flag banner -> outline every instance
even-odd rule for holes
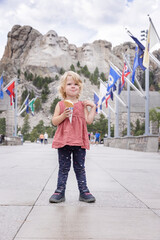
[[[108,93],[110,90],[115,84],[120,77],[119,74],[117,74],[115,70],[111,67],[110,66],[110,71],[108,79],[108,85],[107,89]]]
[[[140,43],[138,39],[131,35],[129,36],[134,40],[138,47],[137,51],[138,65],[139,66],[140,66],[143,71],[146,69],[143,64],[143,59],[145,47],[144,48],[143,44]]]
[[[152,48],[158,43],[160,43],[160,39],[151,20],[150,18],[150,24],[147,37],[146,46],[144,53],[143,64],[146,68],[149,68],[149,53]]]
[[[115,90],[117,89],[115,83],[113,86],[113,91],[117,91]]]
[[[122,80],[121,79],[123,78],[119,79],[118,88],[118,94],[119,96],[122,90]]]
[[[108,84],[107,82],[106,93],[105,99],[106,101],[105,100],[106,105],[106,109],[108,106],[108,101],[110,97],[110,89],[108,92],[107,88],[108,90]]]
[[[110,97],[110,95],[106,97],[106,109],[108,106],[108,101]]]
[[[6,92],[10,97],[10,104],[11,106],[15,97],[14,89],[15,87],[15,81],[14,81],[10,84],[9,85],[6,90]]]
[[[121,76],[122,81],[122,85],[124,85],[125,79],[124,81],[125,76],[126,78],[130,73],[129,69],[126,63],[124,63],[124,65],[122,73],[122,78]]]
[[[3,76],[1,76],[0,83],[0,99],[3,99],[4,95],[3,94]]]
[[[96,113],[99,113],[99,109],[102,110],[102,103],[100,106],[100,100],[99,96],[95,93],[94,94],[94,102],[96,106]]]
[[[26,112],[29,113],[29,95],[25,102],[26,108]]]
[[[146,45],[144,53],[143,64],[146,68],[149,68],[149,55],[150,41],[150,26],[149,29],[147,37]]]
[[[136,45],[135,51],[135,55],[133,67],[132,78],[132,82],[134,85],[134,81],[136,69],[137,68],[139,64],[138,63],[138,48]]]
[[[120,78],[119,82],[118,87],[118,94],[119,96],[121,92],[125,86],[125,82],[126,83],[125,81],[123,85],[121,80]]]
[[[110,96],[113,102],[113,92],[111,88],[110,95]]]
[[[32,100],[31,101],[29,104],[29,106],[31,110],[32,115],[34,115],[34,103],[36,99],[35,98]]]
[[[107,93],[107,88],[103,82],[101,81],[103,80],[100,80],[100,84],[99,97],[99,101],[100,105],[105,101],[105,97]]]
[[[118,94],[119,96],[121,92],[125,85],[126,81],[125,82],[125,77],[126,77],[131,73],[126,63],[124,63],[124,65],[121,78],[119,79],[118,86]]]
[[[152,22],[151,18],[149,18],[150,22],[150,29],[149,27],[150,31],[150,48],[149,46],[150,50],[158,43],[160,43],[160,39],[158,34]]]

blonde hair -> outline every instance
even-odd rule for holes
[[[65,86],[66,88],[67,77],[70,76],[72,77],[76,84],[78,84],[79,88],[79,90],[80,90],[78,95],[77,97],[78,99],[82,91],[83,86],[82,81],[80,78],[80,76],[76,73],[72,71],[68,71],[64,73],[61,78],[61,82],[59,88],[59,93],[62,98],[65,99],[66,97]]]

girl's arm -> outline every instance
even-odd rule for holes
[[[69,108],[65,108],[64,112],[60,114],[60,108],[59,103],[57,103],[54,113],[53,117],[52,118],[52,122],[54,126],[57,126],[68,117],[70,116],[70,112]]]
[[[96,112],[96,106],[92,101],[86,100],[83,102],[85,108],[84,109],[85,113],[85,117],[87,124],[91,124],[93,122]],[[91,107],[91,110],[89,111],[88,112],[87,106]]]

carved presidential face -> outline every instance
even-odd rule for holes
[[[59,43],[60,47],[63,51],[67,51],[68,49],[69,43],[68,45],[68,40],[64,37],[59,37]]]
[[[83,54],[84,59],[88,60],[93,56],[93,52],[90,46],[88,45],[87,45],[82,48]]]
[[[49,30],[45,36],[45,43],[50,46],[54,46],[58,44],[57,43],[58,36],[56,32],[52,30],[50,30],[50,32]]]
[[[70,44],[69,47],[68,51],[69,49],[69,53],[73,59],[75,59],[77,55],[77,48],[74,44]]]

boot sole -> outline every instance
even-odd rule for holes
[[[79,197],[79,201],[82,201],[88,203],[92,203],[96,201],[96,199],[94,198],[89,199],[85,199],[81,197]]]
[[[65,198],[62,198],[58,200],[54,199],[53,200],[51,199],[48,201],[51,203],[58,203],[66,201],[65,200]]]

